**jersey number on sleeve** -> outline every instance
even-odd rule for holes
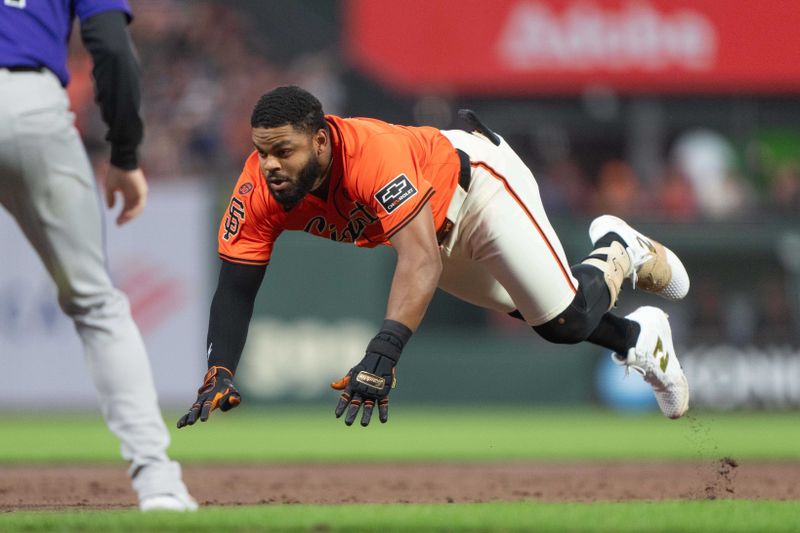
[[[4,4],[7,6],[23,9],[26,7],[26,0],[4,0]]]

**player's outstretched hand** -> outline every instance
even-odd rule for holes
[[[212,366],[206,373],[203,384],[198,391],[198,396],[188,413],[179,419],[177,423],[177,429],[185,426],[194,424],[198,419],[202,422],[206,421],[212,411],[219,407],[224,412],[238,406],[241,402],[240,394],[233,384],[233,374],[227,368],[220,366]]]
[[[117,225],[122,225],[132,220],[144,210],[148,192],[148,186],[144,175],[141,169],[126,170],[110,165],[107,176],[105,187],[107,206],[112,209],[115,204],[115,198],[116,192],[120,192],[123,200],[122,210],[116,220]]]
[[[363,406],[361,425],[365,427],[370,423],[374,407],[378,406],[380,422],[385,423],[388,419],[388,394],[395,385],[395,366],[397,361],[386,355],[374,352],[367,352],[364,358],[341,379],[331,384],[332,388],[343,391],[336,406],[335,414],[338,419],[347,410],[344,423],[350,427],[354,422],[359,410]]]

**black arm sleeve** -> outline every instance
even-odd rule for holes
[[[211,304],[207,341],[208,355],[208,366],[222,366],[235,373],[246,339],[250,320],[252,316],[255,299],[266,270],[266,266],[243,265],[222,260],[218,285]]]
[[[137,149],[143,139],[143,125],[139,114],[140,98],[140,70],[127,29],[127,15],[120,11],[113,10],[100,13],[85,20],[81,25],[81,39],[93,58],[96,98],[101,108],[103,118],[109,128],[106,138],[111,144],[111,164],[125,170],[131,170],[138,167]]]

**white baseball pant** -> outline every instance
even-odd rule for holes
[[[468,193],[457,187],[448,210],[448,217],[455,225],[442,244],[443,271],[439,286],[447,292],[469,303],[506,313],[518,310],[531,326],[541,325],[557,316],[573,301],[579,283],[572,275],[562,246],[545,213],[534,176],[518,156],[503,139],[498,147],[482,136],[459,130],[447,130],[442,132],[454,146],[469,155],[471,164],[471,181]]]

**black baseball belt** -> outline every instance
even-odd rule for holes
[[[10,72],[43,72],[44,67],[40,66],[22,65],[12,65],[10,66],[0,66],[0,70],[6,70]]]
[[[458,186],[462,188],[465,192],[469,191],[471,180],[471,168],[469,156],[463,151],[459,149],[455,149],[460,161],[460,168],[458,180]],[[438,244],[441,245],[445,240],[453,229],[455,222],[449,218],[445,218],[444,222],[436,234]]]

